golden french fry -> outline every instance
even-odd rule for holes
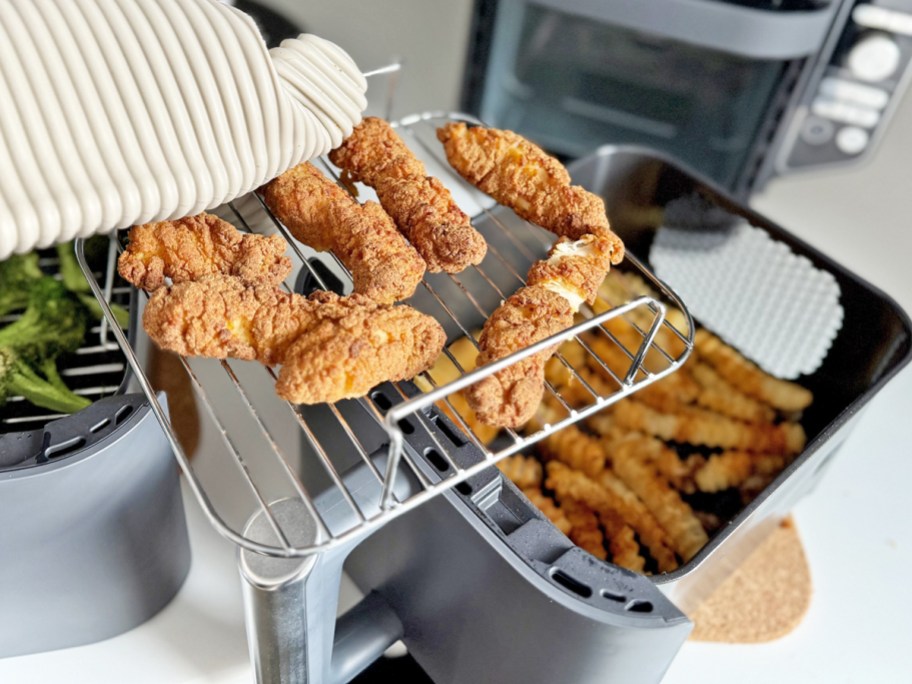
[[[618,424],[659,437],[663,440],[722,448],[793,454],[800,452],[805,444],[805,433],[800,424],[794,423],[771,424],[767,423],[744,423],[699,409],[688,409],[676,414],[661,413],[633,399],[625,399],[613,405],[612,414]]]
[[[540,461],[534,458],[517,454],[500,460],[496,465],[519,489],[535,488],[540,487],[543,477],[543,470]]]
[[[668,534],[672,547],[685,561],[690,560],[707,542],[708,538],[699,520],[694,514],[691,508],[657,471],[654,465],[647,460],[637,456],[637,451],[641,446],[638,441],[632,440],[620,444],[612,455],[613,468],[619,477],[641,500]]]
[[[556,459],[594,478],[605,468],[606,454],[604,447],[598,439],[588,435],[575,426],[571,425],[550,435],[540,443],[540,448],[546,457]]]
[[[604,537],[598,522],[598,518],[591,508],[585,504],[570,497],[559,497],[560,504],[565,516],[570,522],[571,528],[568,536],[575,544],[601,560],[607,560],[607,552],[604,545]]]
[[[772,407],[738,390],[714,370],[710,365],[698,361],[692,364],[688,364],[691,375],[701,387],[696,397],[696,403],[703,408],[740,420],[748,422],[769,423],[775,419],[776,413]]]
[[[657,563],[660,572],[669,572],[677,567],[677,559],[669,544],[667,534],[640,500],[609,470],[602,471],[597,482],[559,462],[553,461],[547,465],[546,486],[554,491],[560,497],[569,497],[584,502],[594,510],[601,512],[609,511],[619,514],[625,522],[632,527]]]
[[[810,405],[814,395],[808,390],[795,383],[776,378],[766,373],[731,347],[723,343],[719,338],[705,330],[701,329],[695,333],[695,348],[700,357],[712,365],[718,373],[739,390],[761,400],[782,411],[800,411]]]
[[[540,488],[530,488],[522,488],[522,490],[526,497],[565,535],[569,535],[572,528],[572,524],[563,511],[554,500],[544,494]]]
[[[641,554],[639,545],[636,540],[633,528],[626,524],[620,515],[606,510],[598,513],[598,517],[605,530],[612,563],[640,573],[644,572],[645,560]]]
[[[781,454],[763,454],[740,451],[727,451],[722,453],[711,456],[704,466],[695,473],[694,479],[699,489],[705,492],[714,492],[740,485],[753,475],[768,476],[774,476],[784,468],[791,459]]]

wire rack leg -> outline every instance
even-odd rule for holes
[[[251,658],[257,681],[261,684],[303,684],[329,681],[336,614],[343,561],[351,548],[342,548],[303,558],[281,558],[264,556],[245,549],[240,551],[239,560],[244,595],[245,617]],[[317,543],[320,532],[316,521],[299,499],[287,499],[271,504],[270,509],[285,532],[292,535],[296,544]],[[268,543],[274,540],[274,532],[265,514],[261,512],[251,518],[244,535]]]

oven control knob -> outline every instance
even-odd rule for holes
[[[874,34],[862,39],[853,46],[847,57],[846,65],[853,75],[862,80],[873,82],[881,81],[892,75],[899,66],[901,59],[901,52],[899,47],[889,36],[882,34]]]

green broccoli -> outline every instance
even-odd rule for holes
[[[29,289],[27,307],[19,319],[0,329],[0,405],[11,395],[21,395],[35,405],[61,412],[70,413],[86,407],[91,403],[87,398],[78,396],[65,386],[57,372],[56,359],[62,354],[74,351],[82,344],[86,332],[87,320],[85,309],[71,296],[63,285],[50,277],[44,276],[35,281]]]
[[[15,255],[0,263],[0,317],[25,308],[28,302],[29,290],[36,281],[42,278],[43,274],[38,265],[38,256],[35,252],[23,255]]]
[[[95,318],[103,319],[103,310],[96,299],[75,255],[73,243],[69,242],[56,245],[59,261],[59,270],[63,283],[67,289],[74,293]],[[125,330],[129,325],[129,312],[116,304],[111,304],[111,308],[120,327]]]

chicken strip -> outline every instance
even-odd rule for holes
[[[479,365],[508,355],[571,326],[574,314],[584,301],[593,301],[610,265],[612,241],[600,235],[586,235],[574,242],[561,237],[551,249],[546,259],[534,263],[528,272],[528,284],[502,304],[485,324],[479,343]],[[470,406],[484,423],[499,426],[519,427],[531,419],[543,395],[545,364],[556,349],[551,348],[509,367],[467,388],[466,395]]]
[[[361,206],[345,191],[309,163],[303,163],[282,174],[263,188],[263,198],[276,217],[285,224],[297,240],[319,251],[332,251],[352,274],[355,292],[362,293],[384,305],[411,297],[425,272],[425,261],[399,232],[392,220],[379,204],[370,201]]]
[[[330,402],[363,395],[379,382],[409,378],[428,367],[441,351],[446,337],[440,325],[432,318],[406,306],[382,306],[362,295],[342,297],[329,292],[317,292],[308,297],[286,293],[267,285],[247,285],[232,276],[211,276],[195,282],[181,283],[155,292],[144,310],[143,323],[148,335],[161,347],[184,355],[257,360],[267,365],[283,363],[276,388],[280,396],[296,403]]]
[[[423,257],[430,272],[457,273],[483,260],[487,247],[484,239],[471,225],[469,217],[457,207],[449,192],[438,179],[426,175],[425,167],[410,151],[386,121],[375,117],[366,117],[340,147],[329,153],[331,161],[344,170],[357,182],[362,182],[374,188],[383,207],[393,219],[399,229]]]
[[[623,259],[623,243],[610,229],[602,199],[579,186],[572,186],[569,175],[563,165],[532,143],[514,132],[477,126],[470,128],[464,123],[450,122],[437,130],[437,137],[443,144],[449,164],[468,181],[501,203],[512,208],[520,217],[537,224],[560,236],[576,240],[588,234],[601,235],[612,242],[611,262],[617,264]]]
[[[573,325],[573,309],[566,299],[541,285],[522,287],[501,305],[486,322],[479,340],[478,366],[504,357],[568,328]],[[469,404],[483,423],[500,426],[519,427],[532,417],[542,398],[544,387],[544,370],[546,362],[556,349],[556,345],[522,360],[469,386],[465,391]]]
[[[203,213],[177,220],[152,223],[132,227],[128,244],[118,261],[118,271],[123,278],[135,286],[150,291],[162,287],[166,277],[177,283],[217,274],[234,275],[249,283],[261,282],[275,284],[281,282],[291,271],[291,261],[284,255],[286,247],[284,239],[279,235],[265,236],[240,232],[229,223],[212,214]]]
[[[562,236],[550,249],[546,258],[533,264],[527,274],[527,285],[540,285],[565,298],[576,312],[583,302],[593,303],[598,295],[598,290],[610,268],[614,253],[614,241],[600,235],[588,234],[575,241]]]

